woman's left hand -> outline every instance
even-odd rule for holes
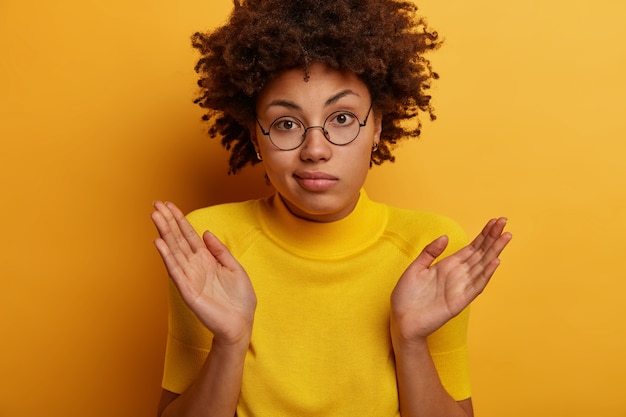
[[[506,224],[506,218],[491,219],[479,235],[467,246],[433,265],[434,260],[443,253],[448,243],[447,237],[443,236],[428,244],[400,278],[391,296],[391,328],[393,337],[408,341],[423,341],[428,336],[462,311],[483,291],[500,262],[499,255],[512,238],[511,234],[503,231]]]

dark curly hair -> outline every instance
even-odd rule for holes
[[[357,75],[369,87],[374,107],[382,118],[383,129],[378,149],[372,153],[371,165],[395,160],[391,152],[397,141],[403,138],[420,136],[421,123],[418,116],[422,112],[435,119],[428,90],[432,80],[438,77],[423,54],[439,47],[441,42],[438,36],[417,13],[417,7],[412,1],[378,0],[234,0],[234,9],[227,24],[207,33],[195,33],[192,38],[193,47],[200,51],[201,56],[195,68],[200,77],[198,84],[201,90],[195,102],[208,111],[202,118],[210,123],[209,133],[212,138],[220,135],[222,144],[230,151],[230,173],[236,173],[247,164],[257,164],[256,152],[250,137],[249,127],[254,123],[256,98],[263,87],[270,78],[288,69],[303,68],[306,76],[312,63],[321,63],[337,69],[346,69]]]

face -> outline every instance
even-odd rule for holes
[[[345,217],[354,209],[359,197],[359,192],[365,181],[369,169],[372,147],[379,142],[381,126],[380,120],[372,109],[367,120],[367,124],[361,128],[355,140],[346,145],[340,146],[330,143],[320,128],[307,129],[306,138],[300,147],[287,151],[277,149],[256,125],[255,147],[263,159],[263,163],[267,176],[287,206],[294,215],[311,221],[326,222],[338,220]],[[272,79],[261,92],[256,103],[257,120],[266,132],[275,119],[285,116],[297,117],[306,126],[322,126],[329,115],[337,111],[348,111],[356,115],[362,124],[372,103],[368,87],[352,72],[335,70],[321,64],[311,66],[309,80],[305,82],[303,69],[289,70]]]

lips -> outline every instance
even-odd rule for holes
[[[332,187],[338,182],[338,178],[332,175],[326,173],[320,172],[298,172],[293,176],[300,186],[305,189],[309,191],[323,191],[327,190]]]

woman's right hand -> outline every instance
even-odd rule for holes
[[[163,203],[157,200],[154,204],[155,209],[151,217],[161,236],[153,241],[163,260],[169,274],[185,302],[201,321],[214,334],[214,340],[226,344],[249,343],[256,304],[256,296],[247,273],[229,251],[214,235],[207,231],[200,237],[187,220],[181,211],[172,203]]]

